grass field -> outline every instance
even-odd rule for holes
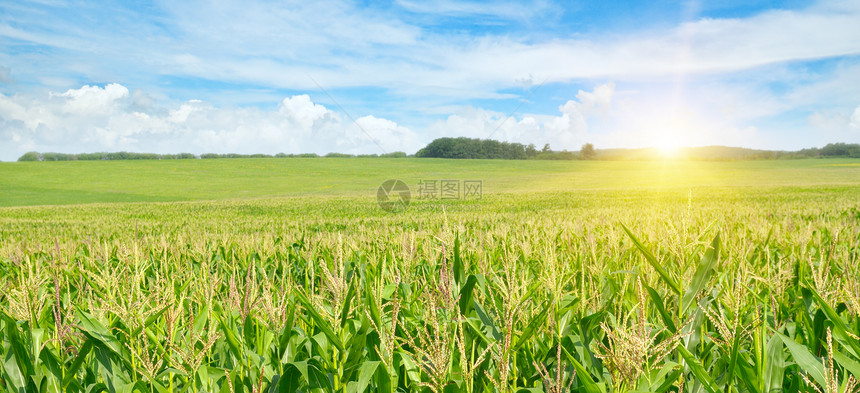
[[[860,161],[845,160],[703,162],[473,161],[353,158],[349,159],[274,159],[111,162],[0,163],[0,358],[0,391],[221,392],[564,392],[838,392],[857,391],[851,377],[860,375]],[[387,213],[376,206],[376,187],[388,178],[402,179],[413,188],[423,179],[483,180],[483,197],[469,200],[416,200],[403,212]]]
[[[133,161],[87,161],[0,163],[0,206],[67,204],[102,202],[135,202],[213,200],[233,198],[291,196],[308,194],[327,195],[365,195],[373,192],[385,179],[400,178],[412,186],[422,179],[482,179],[488,192],[572,191],[586,189],[618,188],[625,189],[743,186],[752,187],[781,186],[851,185],[860,182],[860,169],[856,160],[795,160],[773,161],[697,162],[651,161],[639,162],[460,160],[424,159],[294,158],[290,159],[244,159]]]

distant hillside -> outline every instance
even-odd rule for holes
[[[690,147],[680,148],[671,154],[671,158],[685,160],[749,160],[772,159],[817,158],[837,157],[860,158],[860,144],[833,143],[820,148],[810,148],[794,151],[761,150],[737,147],[717,146]],[[649,160],[666,158],[667,154],[656,148],[640,148],[636,149],[596,149],[594,158],[604,160]]]
[[[680,148],[671,154],[671,158],[679,159],[698,160],[734,160],[767,159],[789,158],[796,153],[783,151],[774,151],[722,146],[705,146],[701,147],[692,147]],[[595,149],[595,159],[606,160],[643,160],[662,159],[667,157],[667,153],[655,148],[639,148],[635,149]]]

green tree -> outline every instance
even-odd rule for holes
[[[524,159],[528,158],[527,147],[519,143],[502,142],[494,140],[485,140],[460,137],[458,138],[438,138],[416,153],[416,157],[445,158],[472,159]]]
[[[580,157],[583,159],[593,159],[596,155],[594,147],[591,143],[587,143],[582,146],[582,147],[580,151]]]
[[[27,161],[40,161],[42,160],[41,156],[42,155],[37,152],[28,152],[23,155],[16,160],[20,162]]]
[[[530,159],[534,158],[537,156],[538,152],[534,144],[529,144],[525,149],[526,156]]]

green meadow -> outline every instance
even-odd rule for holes
[[[103,161],[30,162],[0,163],[0,206],[46,205],[87,203],[181,201],[312,195],[361,196],[374,193],[379,184],[388,179],[401,179],[413,187],[419,180],[434,179],[483,180],[485,191],[492,193],[590,190],[595,189],[637,189],[703,187],[846,186],[860,183],[860,167],[857,160],[806,160],[706,162],[695,161],[561,161],[477,160],[343,158],[252,159]]]
[[[860,170],[859,160],[701,161],[523,161],[354,158],[272,159],[0,163],[0,388],[0,392],[506,392],[705,392],[709,393],[856,392],[860,366]],[[424,180],[481,180],[481,198],[421,199],[417,182]],[[402,179],[413,191],[408,208],[391,213],[377,206],[377,188],[386,179]]]

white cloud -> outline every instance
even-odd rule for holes
[[[421,138],[409,129],[398,125],[393,121],[369,115],[357,119],[354,126],[360,128],[365,137],[372,138],[376,145],[388,152],[399,150],[401,151],[406,150],[412,154],[417,148],[422,147]],[[362,143],[361,141],[367,139],[353,131],[347,140],[350,145],[357,145]],[[410,149],[403,149],[407,145]]]
[[[306,94],[285,98],[276,109],[267,111],[256,108],[218,107],[196,99],[171,106],[160,106],[140,92],[130,94],[127,88],[118,84],[110,84],[103,87],[85,86],[59,94],[51,93],[40,97],[8,96],[0,94],[0,159],[13,160],[26,151],[55,151],[72,153],[121,150],[166,153],[185,151],[195,153],[295,153],[314,152],[322,154],[334,151],[348,153],[380,152],[379,144],[388,152],[398,150],[413,152],[419,148],[421,142],[414,132],[387,119],[367,115],[356,120],[360,128],[322,105],[313,103]]]
[[[129,92],[127,88],[115,83],[106,85],[104,88],[86,85],[78,89],[71,89],[57,96],[66,98],[63,109],[66,113],[81,115],[96,115],[113,112],[117,109],[116,106],[129,97]]]
[[[579,102],[574,101],[570,101],[564,106],[574,106],[576,110],[586,115],[589,115],[597,113],[606,114],[611,107],[611,102],[614,94],[615,88],[614,82],[611,82],[598,86],[591,92],[579,90],[576,96]]]
[[[339,118],[322,105],[312,103],[308,95],[299,95],[283,99],[279,106],[278,112],[284,116],[301,129],[312,129],[321,122],[331,121],[335,121],[339,122]]]
[[[465,108],[441,121],[436,122],[429,127],[430,132],[434,137],[451,136],[464,136],[483,139],[488,138],[526,144],[540,144],[549,143],[553,149],[578,150],[581,145],[587,141],[588,119],[598,115],[605,116],[611,108],[615,85],[612,81],[595,87],[591,92],[579,90],[576,96],[578,100],[570,100],[558,107],[559,115],[549,115],[527,114],[518,116],[514,115],[507,116],[502,113],[469,107]]]

